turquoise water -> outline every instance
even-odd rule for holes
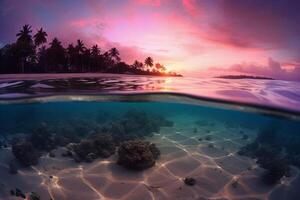
[[[221,108],[221,109],[210,107],[176,103],[152,102],[81,102],[72,101],[68,102],[28,103],[10,104],[0,105],[0,119],[1,123],[0,132],[2,134],[29,133],[33,128],[37,128],[40,124],[44,122],[52,126],[63,121],[76,121],[84,123],[85,121],[89,121],[102,124],[114,119],[122,117],[122,114],[131,109],[137,109],[142,110],[148,113],[153,113],[169,117],[179,116],[181,114],[189,115],[195,117],[195,121],[202,119],[207,120],[217,120],[221,122],[253,129],[255,130],[259,130],[265,127],[274,126],[279,130],[281,130],[289,134],[296,134],[300,129],[300,124],[298,120],[293,121],[283,117],[268,115],[263,113],[247,112],[243,112]]]
[[[300,159],[300,124],[297,116],[270,110],[249,108],[238,105],[206,104],[193,98],[188,101],[181,96],[173,97],[174,101],[157,99],[152,102],[151,96],[128,98],[119,96],[112,101],[103,100],[99,101],[93,100],[85,101],[72,98],[60,100],[46,98],[33,101],[19,101],[9,104],[5,103],[0,104],[0,138],[2,146],[0,152],[1,165],[0,170],[2,187],[0,194],[0,199],[19,199],[11,193],[18,189],[25,195],[38,195],[43,199],[188,199],[199,199],[203,198],[222,199],[297,199],[299,195],[300,180],[299,175]],[[107,157],[97,157],[91,161],[83,160],[78,161],[73,157],[63,156],[69,143],[78,143],[93,134],[104,132],[112,134],[118,148],[126,140],[140,139],[154,143],[161,153],[154,166],[141,170],[131,170],[118,164],[119,151]],[[38,162],[25,167],[12,152],[15,141],[21,138],[32,138],[33,133],[43,134],[39,139],[41,145],[33,143],[40,154]],[[111,129],[102,128],[121,122],[127,125],[135,121],[130,121],[132,116],[143,124],[131,132],[127,129],[132,135],[128,137],[118,137],[119,132]],[[162,125],[156,130],[143,126],[154,121],[144,120],[145,114],[150,119],[166,120],[173,124]],[[58,135],[67,138],[67,142],[52,144],[53,148],[44,148],[50,138]],[[186,185],[184,179],[191,176],[195,181],[195,185]],[[18,172],[10,173],[12,159]],[[42,127],[47,127],[47,131],[38,132]],[[142,133],[133,135],[136,131]],[[56,156],[50,156],[50,152]]]

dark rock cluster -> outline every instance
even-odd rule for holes
[[[17,188],[15,190],[11,190],[10,192],[11,196],[19,197],[19,198],[31,200],[39,200],[41,199],[40,195],[34,192],[32,192],[29,194],[25,195],[25,194],[21,189]]]
[[[184,179],[184,183],[189,186],[192,186],[196,184],[196,179],[195,179],[192,177],[187,177]]]
[[[20,189],[16,188],[15,190],[11,190],[10,192],[11,196],[15,196],[18,197],[25,199],[26,197],[26,196]]]
[[[38,164],[39,159],[41,155],[41,151],[52,150],[55,146],[55,144],[51,137],[51,134],[49,133],[45,124],[42,124],[38,129],[34,130],[32,134],[27,137],[21,138],[14,138],[11,142],[12,147],[12,151],[16,159],[19,163],[25,167]]]
[[[129,140],[131,141],[126,141],[121,144],[118,150],[118,158],[117,163],[122,166],[123,166],[128,169],[137,170],[141,170],[149,168],[153,166],[160,155],[160,152],[158,148],[153,144],[149,142],[140,140]]]
[[[33,133],[26,137],[26,136],[22,138],[15,138],[11,140],[12,151],[16,159],[19,163],[25,167],[38,164],[38,161],[43,152],[49,152],[58,146],[62,145],[66,145],[73,140],[67,140],[67,142],[68,143],[63,143],[59,141],[67,139],[61,139],[65,136],[59,136],[51,133],[49,128],[46,123],[42,123],[38,128],[32,131],[32,132]]]
[[[74,119],[72,120],[60,121],[56,124],[52,125],[49,125],[48,131],[52,133],[51,134],[52,139],[57,146],[64,146],[70,143],[75,142],[79,142],[81,138],[87,135],[96,129],[96,125],[94,124],[92,120],[88,121],[83,119],[81,120]]]
[[[17,138],[11,141],[13,153],[17,161],[21,163],[24,166],[36,165],[42,153],[46,153],[47,152],[50,157],[55,157],[53,150],[59,146],[66,146],[68,150],[62,155],[74,158],[75,161],[80,162],[91,162],[95,159],[100,158],[107,158],[114,154],[117,146],[121,145],[122,147],[124,141],[138,139],[142,139],[153,134],[153,132],[158,132],[162,126],[173,126],[173,122],[170,121],[161,116],[152,114],[137,110],[129,110],[120,117],[106,123],[99,124],[85,120],[77,124],[73,120],[68,123],[63,124],[59,122],[56,123],[56,126],[43,123],[37,128],[33,130],[31,134],[22,138]],[[159,151],[155,146],[149,144],[144,147],[151,150],[154,161]],[[99,115],[97,119],[100,120],[103,116]],[[144,142],[140,141],[140,148]]]
[[[254,142],[250,143],[243,147],[239,150],[238,154],[249,157],[257,159],[259,166],[267,170],[266,171],[262,178],[265,183],[272,184],[278,183],[283,176],[290,176],[290,165],[294,165],[300,167],[300,146],[299,138],[293,138],[293,136],[283,135],[285,136],[279,135],[276,129],[271,129],[269,128],[258,133],[257,137]],[[293,144],[298,144],[294,146]]]
[[[15,157],[22,165],[26,167],[37,164],[40,157],[40,153],[37,150],[32,144],[31,142],[25,139],[22,139],[12,145],[12,151]]]
[[[47,151],[54,149],[56,145],[55,141],[53,136],[48,129],[47,125],[44,122],[42,125],[35,130],[33,132],[29,137],[28,139],[36,149],[40,150]]]
[[[151,136],[153,132],[158,132],[160,129],[160,127],[169,127],[173,126],[173,122],[168,120],[161,116],[152,114],[147,114],[146,112],[132,109],[134,110],[130,110],[123,115],[121,119],[115,121],[108,125],[103,128],[103,130],[111,134],[117,144],[123,141],[135,139],[142,139],[147,136]]]
[[[29,200],[40,200],[41,199],[40,195],[34,192],[31,192],[29,196]]]
[[[111,135],[105,134],[100,134],[102,133],[98,134],[93,134],[91,135],[86,139],[81,140],[81,142],[69,145],[68,148],[72,153],[70,154],[76,161],[80,162],[82,161],[91,162],[95,159],[100,157],[103,158],[107,158],[111,156],[111,155],[115,153],[116,146]]]

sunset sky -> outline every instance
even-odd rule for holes
[[[97,43],[105,50],[113,46],[117,47],[120,51],[122,59],[130,63],[135,59],[142,60],[147,56],[152,56],[155,60],[164,64],[170,69],[186,75],[200,76],[230,74],[251,74],[291,80],[300,80],[300,0],[294,0],[91,0],[87,1],[73,0],[53,0],[49,1],[35,0],[0,0],[0,23],[1,27],[0,36],[0,46],[15,41],[15,35],[22,26],[26,23],[30,24],[35,32],[37,28],[43,27],[49,34],[48,42],[55,36],[66,44],[75,41],[79,38],[83,40],[87,46]]]

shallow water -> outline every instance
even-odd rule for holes
[[[158,114],[174,122],[174,127],[163,127],[152,136],[145,136],[145,140],[155,143],[161,152],[161,156],[153,167],[142,171],[133,171],[125,169],[116,163],[117,158],[116,154],[107,159],[99,158],[91,163],[76,163],[73,159],[60,156],[64,149],[60,146],[54,150],[56,157],[52,159],[47,152],[43,153],[38,165],[27,168],[20,166],[18,174],[8,174],[8,164],[13,157],[9,146],[0,150],[2,160],[0,167],[2,189],[0,193],[0,197],[4,199],[13,198],[9,195],[9,191],[14,188],[19,188],[24,192],[36,192],[44,199],[149,199],[197,199],[201,198],[254,199],[296,199],[300,195],[298,189],[300,184],[299,171],[297,167],[291,166],[291,177],[283,177],[278,184],[271,185],[265,184],[261,179],[265,170],[256,164],[255,160],[237,153],[245,144],[253,142],[260,131],[272,127],[281,137],[300,141],[299,133],[300,127],[299,121],[252,112],[248,112],[180,103],[154,102],[86,102],[68,101],[66,102],[54,102],[22,104],[8,104],[0,105],[1,134],[4,140],[25,135],[29,135],[43,123],[50,127],[57,127],[83,138],[104,124],[115,121],[123,116],[126,111],[133,109],[142,110],[149,114]],[[196,179],[196,186],[186,186],[182,180],[186,177],[192,177]]]
[[[79,199],[183,199],[266,199],[295,200],[299,199],[300,175],[300,120],[298,112],[300,103],[298,86],[293,87],[293,83],[265,80],[225,80],[219,79],[190,81],[180,79],[125,76],[121,78],[116,77],[67,79],[51,80],[39,77],[32,80],[9,79],[1,81],[0,122],[0,199],[21,199],[10,193],[18,188],[26,195],[35,192],[43,199]],[[123,142],[137,138],[154,143],[161,153],[154,166],[138,171],[127,168],[117,163],[120,156],[118,150],[108,158],[98,157],[92,161],[82,160],[78,161],[74,156],[63,156],[68,151],[66,143],[77,143],[103,132],[112,135],[118,149]],[[12,151],[13,147],[20,140],[28,140],[34,144],[33,148],[41,154],[37,163],[25,167]],[[187,177],[195,178],[195,185],[189,186],[183,181]],[[114,124],[120,126],[124,122],[125,131],[107,128]],[[42,134],[37,144],[32,140],[34,133]],[[10,173],[12,166],[18,170],[17,174]],[[64,136],[63,140],[55,140],[59,136]],[[132,121],[133,114],[139,122]],[[159,124],[163,121],[174,123]],[[51,143],[50,147],[44,148]],[[130,115],[126,114],[130,110]]]

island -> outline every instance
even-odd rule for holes
[[[27,24],[16,34],[17,38],[15,43],[7,44],[0,49],[0,74],[36,73],[105,73],[141,75],[164,76],[173,76],[180,77],[182,75],[172,71],[169,71],[164,65],[154,61],[153,57],[148,57],[142,62],[135,60],[132,64],[128,64],[124,61],[121,60],[120,53],[117,48],[113,47],[106,51],[102,49],[96,44],[90,47],[87,47],[82,40],[78,39],[75,44],[71,43],[65,48],[59,39],[55,37],[48,43],[47,34],[41,27],[33,36],[31,26]]]
[[[221,76],[214,77],[216,78],[231,79],[259,79],[270,80],[274,80],[273,78],[261,76],[257,76],[245,75],[225,75]]]

